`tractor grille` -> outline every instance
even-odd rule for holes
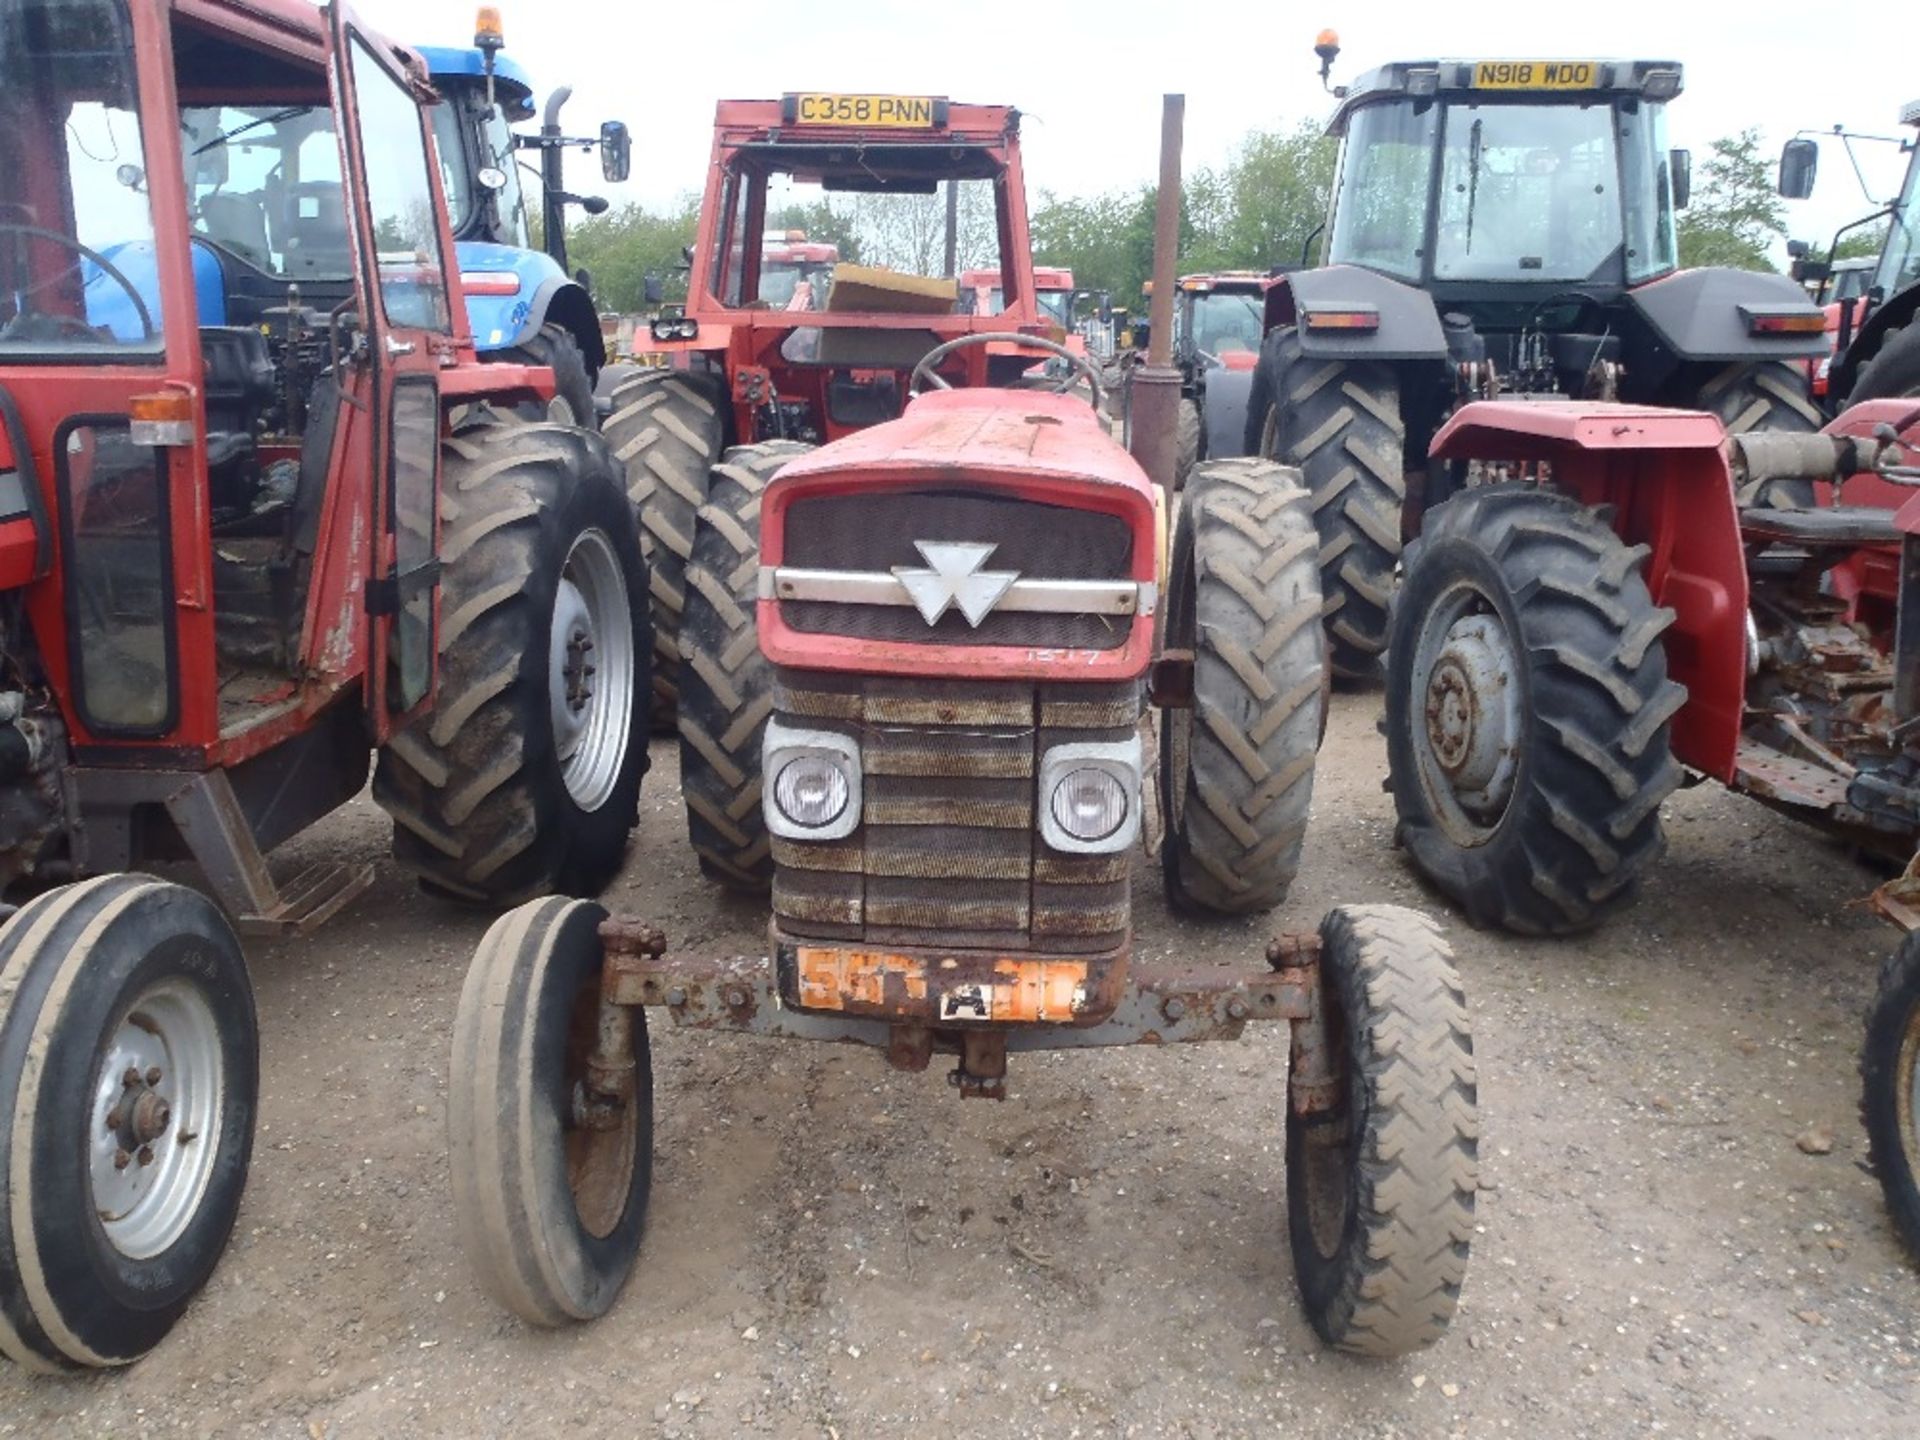
[[[972,491],[824,496],[797,500],[786,514],[783,565],[816,569],[880,571],[924,565],[914,541],[971,541],[995,545],[986,567],[1036,579],[1125,580],[1132,566],[1132,532],[1126,520],[1118,516]],[[1129,636],[1131,619],[1117,616],[994,612],[973,628],[956,608],[930,627],[912,607],[808,601],[781,601],[782,618],[797,631],[875,641],[1086,649],[1118,649]]]
[[[856,739],[861,749],[865,788],[862,824],[849,838],[831,842],[775,841],[774,913],[780,930],[790,936],[904,947],[984,948],[1067,953],[1101,952],[1123,943],[1129,927],[1131,853],[1088,856],[1055,853],[1039,838],[1035,809],[1040,754],[1058,743],[1123,740],[1136,733],[1143,702],[1139,683],[1091,686],[1006,684],[836,677],[783,670],[774,689],[775,715],[785,725],[839,731]]]

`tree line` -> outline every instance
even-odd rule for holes
[[[1222,164],[1195,168],[1184,179],[1180,223],[1180,269],[1185,273],[1316,262],[1334,175],[1337,144],[1310,121],[1288,128],[1248,132]],[[1788,211],[1774,189],[1772,165],[1756,128],[1718,139],[1697,159],[1689,207],[1677,215],[1681,265],[1718,265],[1773,271],[1770,248],[1787,233]],[[1035,263],[1070,267],[1082,289],[1108,292],[1115,304],[1136,304],[1151,270],[1156,192],[1149,184],[1069,197],[1042,187],[1031,199],[1029,221]],[[646,308],[646,279],[657,276],[669,301],[685,297],[684,249],[695,241],[699,201],[691,195],[661,211],[633,203],[578,224],[568,235],[573,262],[590,271],[601,308],[626,313]],[[767,230],[803,229],[811,240],[836,243],[843,259],[937,274],[943,263],[944,197],[857,195],[788,206],[769,216]],[[973,252],[990,247],[991,216],[982,224],[978,192],[963,195],[960,266],[993,261]],[[1875,253],[1877,237],[1858,231],[1841,246],[1841,255]]]

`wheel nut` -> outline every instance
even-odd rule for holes
[[[110,1130],[119,1130],[125,1122],[125,1116],[122,1109],[116,1107],[108,1112],[106,1119],[106,1127]]]
[[[731,985],[725,988],[723,997],[728,1007],[734,1009],[743,1008],[747,1002],[747,994],[743,987]]]
[[[145,1081],[148,1086],[157,1086],[162,1078],[162,1070],[157,1066],[151,1066],[145,1073]]]
[[[141,1074],[137,1067],[130,1066],[123,1074],[123,1089],[133,1089],[141,1083]]]
[[[1228,1001],[1227,1010],[1230,1018],[1236,1020],[1245,1019],[1248,1013],[1248,1007],[1244,1000],[1238,997],[1234,997]]]
[[[683,987],[675,986],[667,991],[666,999],[669,1006],[678,1007],[685,1005],[688,997]]]
[[[1162,1006],[1162,1013],[1169,1022],[1178,1022],[1186,1012],[1186,1004],[1179,996],[1167,997]]]
[[[114,1166],[116,1170],[124,1170],[131,1161],[131,1155],[124,1149],[117,1149],[114,1156]]]
[[[151,1146],[142,1144],[137,1153],[138,1163],[142,1166],[150,1165],[154,1159]]]

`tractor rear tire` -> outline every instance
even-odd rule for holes
[[[686,571],[687,602],[681,636],[683,665],[678,716],[682,786],[690,838],[703,872],[729,889],[748,894],[766,893],[773,879],[770,840],[761,809],[761,745],[772,702],[772,670],[759,649],[756,621],[761,496],[767,484],[782,466],[811,447],[790,440],[734,447],[712,472],[707,502],[700,511],[691,560]]]
[[[1387,904],[1336,907],[1322,920],[1319,996],[1341,1082],[1333,1110],[1303,1115],[1288,1103],[1285,1166],[1290,1244],[1304,1309],[1319,1336],[1338,1349],[1372,1357],[1399,1357],[1441,1338],[1457,1307],[1469,1260],[1477,1185],[1477,1076],[1466,1000],[1451,952],[1433,921],[1418,912]]]
[[[1174,487],[1176,491],[1183,489],[1190,473],[1200,458],[1202,427],[1200,410],[1193,399],[1182,397],[1177,412]]]
[[[1846,398],[1846,404],[1851,405],[1870,399],[1920,397],[1920,321],[1910,321],[1905,326],[1885,334],[1877,352],[1857,374],[1854,385]]]
[[[619,1296],[640,1248],[651,1188],[654,1124],[650,1052],[644,1008],[625,1009],[634,1062],[631,1089],[623,1094],[592,1094],[591,1054],[598,1034],[603,953],[597,929],[608,913],[598,903],[549,897],[520,907],[496,920],[476,951],[461,992],[453,1034],[448,1132],[456,1236],[485,1293],[528,1324],[553,1328],[603,1315]]]
[[[1192,706],[1162,714],[1160,796],[1165,826],[1162,860],[1169,901],[1182,912],[1231,915],[1267,910],[1283,902],[1299,867],[1325,704],[1325,642],[1321,626],[1317,546],[1310,501],[1295,472],[1267,460],[1245,457],[1201,462],[1190,475],[1171,568],[1166,646],[1194,652]]]
[[[1406,496],[1404,469],[1405,434],[1396,373],[1382,363],[1311,358],[1302,355],[1295,330],[1276,331],[1264,347],[1254,390],[1269,397],[1255,452],[1298,469],[1312,498],[1315,521],[1321,539],[1320,566],[1331,671],[1339,680],[1362,681],[1374,679],[1385,644],[1388,606],[1402,545],[1402,513]]]
[[[550,891],[589,896],[604,888],[623,863],[647,760],[644,723],[650,648],[643,563],[617,469],[601,437],[573,427],[511,421],[466,426],[443,443],[439,683],[432,710],[392,738],[378,755],[373,796],[393,817],[395,858],[438,894],[486,906],[506,906]]]
[[[1395,604],[1387,666],[1385,726],[1400,839],[1417,871],[1464,909],[1472,924],[1537,935],[1562,935],[1593,927],[1634,897],[1640,877],[1664,849],[1659,807],[1682,778],[1669,748],[1669,721],[1687,698],[1684,688],[1668,679],[1662,636],[1675,614],[1654,605],[1640,571],[1648,548],[1626,546],[1597,513],[1558,493],[1515,484],[1472,489],[1427,513],[1422,536],[1412,544]]]
[[[522,345],[502,352],[500,359],[529,365],[550,367],[554,372],[557,391],[543,413],[528,417],[589,429],[597,428],[597,415],[594,403],[594,381],[578,343],[564,327],[546,323]]]
[[[1860,1065],[1863,1085],[1861,1113],[1868,1134],[1870,1163],[1881,1184],[1895,1227],[1911,1255],[1920,1262],[1920,931],[1909,934],[1882,967],[1877,995],[1868,1018]]]
[[[258,1026],[240,942],[217,907],[197,891],[140,874],[115,874],[57,888],[31,901],[0,930],[0,1351],[26,1369],[53,1371],[126,1365],[159,1345],[210,1276],[227,1244],[244,1191],[258,1110]]]
[[[656,730],[672,731],[681,667],[679,638],[685,604],[685,574],[694,544],[696,514],[706,502],[710,471],[721,456],[725,424],[723,383],[716,377],[677,370],[643,369],[612,391],[612,408],[601,429],[625,470],[628,492],[639,525],[642,553],[648,565],[653,623],[652,718]]]
[[[1731,364],[1715,374],[1699,391],[1698,406],[1719,417],[1728,435],[1763,430],[1809,433],[1819,429],[1823,420],[1810,396],[1806,374],[1793,362],[1776,360]],[[1803,479],[1776,479],[1753,482],[1740,493],[1739,503],[1774,508],[1812,508],[1816,502],[1812,481]]]

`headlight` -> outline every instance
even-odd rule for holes
[[[774,780],[775,803],[785,817],[797,825],[813,831],[837,821],[845,812],[850,794],[849,779],[839,759],[819,752],[806,752],[785,760]]]
[[[1054,823],[1075,839],[1090,842],[1106,839],[1124,823],[1130,811],[1126,791],[1121,781],[1109,771],[1091,766],[1068,771],[1056,784],[1051,795],[1050,807]]]
[[[1073,744],[1052,747],[1042,756],[1040,784],[1042,838],[1050,848],[1065,853],[1115,853],[1130,847],[1139,836],[1142,753],[1138,737],[1121,742]]]
[[[770,833],[781,838],[820,841],[846,838],[859,826],[862,807],[862,773],[858,746],[852,738],[835,732],[797,729],[769,720],[763,743],[763,813]]]
[[[650,331],[655,341],[660,342],[695,339],[698,334],[698,322],[690,317],[679,316],[656,318],[650,322]]]

